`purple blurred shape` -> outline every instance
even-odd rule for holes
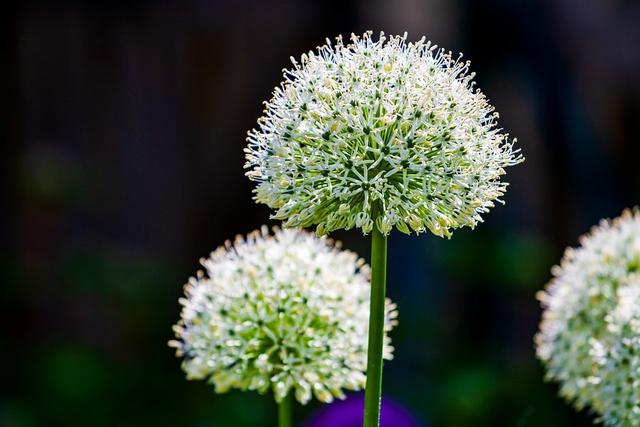
[[[364,398],[363,394],[349,396],[346,400],[341,401],[337,401],[324,407],[315,413],[312,417],[305,425],[305,427],[361,427],[364,404]],[[381,427],[424,427],[408,411],[388,398],[384,397],[382,402],[381,413]]]

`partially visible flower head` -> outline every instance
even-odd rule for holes
[[[640,210],[628,211],[612,222],[604,221],[580,239],[581,247],[567,249],[561,264],[553,269],[554,277],[545,291],[538,296],[545,310],[539,332],[536,337],[537,355],[547,366],[547,378],[560,382],[560,394],[579,408],[590,407],[600,416],[600,420],[607,426],[640,426]]]
[[[350,44],[344,45],[340,38],[302,56],[300,63],[292,58],[293,68],[284,71],[284,82],[276,88],[257,127],[248,133],[248,146],[245,150],[249,178],[257,182],[256,200],[276,209],[274,218],[286,220],[285,225],[306,227],[316,224],[319,235],[337,229],[357,227],[367,234],[375,226],[386,235],[394,227],[405,233],[430,231],[439,236],[450,236],[453,229],[465,226],[474,227],[505,191],[507,184],[499,179],[507,167],[523,161],[506,134],[496,127],[497,114],[481,92],[475,88],[469,64],[422,39],[415,43],[407,42],[407,35],[387,37],[382,33],[376,42],[368,32],[361,36],[352,35]]]
[[[274,229],[274,236],[264,226],[261,231],[249,234],[245,240],[240,235],[232,245],[229,241],[201,262],[207,273],[201,272],[186,285],[180,322],[174,328],[177,340],[169,342],[184,359],[182,366],[189,379],[210,379],[219,394],[233,388],[244,390],[255,390],[262,393],[272,389],[277,402],[293,391],[297,400],[304,404],[314,395],[319,401],[330,402],[335,397],[344,398],[343,389],[358,390],[364,386],[365,380],[369,310],[369,268],[355,253],[339,249],[339,244],[303,231]],[[396,321],[395,305],[387,301],[385,331],[390,331]],[[384,357],[391,360],[393,351],[389,338],[385,335]]]

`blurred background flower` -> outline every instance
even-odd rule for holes
[[[350,397],[343,401],[337,401],[316,411],[316,412],[305,425],[305,427],[362,427],[362,414],[364,407],[364,394],[357,394]],[[380,418],[380,427],[424,427],[424,425],[417,422],[411,414],[404,408],[390,399],[383,397]]]
[[[342,244],[303,230],[274,228],[272,235],[265,225],[260,229],[217,248],[208,258],[200,260],[206,271],[200,271],[185,286],[185,297],[180,299],[182,307],[180,321],[173,328],[177,337],[168,344],[176,349],[176,356],[183,357],[182,366],[188,379],[208,380],[219,394],[233,389],[248,390],[271,394],[279,404],[289,394],[302,404],[307,404],[313,397],[325,403],[344,398],[345,390],[359,390],[365,387],[366,375],[370,289],[368,265],[352,251],[339,249]],[[390,332],[397,323],[395,305],[387,299],[385,332]],[[393,359],[393,349],[389,335],[384,333],[384,353],[387,359]]]
[[[553,278],[538,297],[544,310],[540,330],[536,336],[537,354],[547,368],[547,379],[559,382],[561,395],[579,409],[586,407],[595,412],[607,427],[640,425],[640,292],[640,210],[624,210],[622,215],[612,220],[603,220],[580,238],[580,246],[566,250],[560,264],[553,269]]]
[[[322,44],[327,36],[369,30],[427,38],[471,59],[478,84],[501,115],[500,125],[517,139],[528,161],[509,170],[506,206],[493,210],[474,231],[459,230],[449,242],[430,236],[410,237],[395,233],[390,236],[388,290],[403,318],[394,333],[395,359],[385,370],[385,393],[428,425],[457,427],[505,425],[523,427],[592,425],[590,414],[576,412],[557,397],[557,385],[543,383],[544,371],[535,357],[532,340],[541,314],[534,296],[550,278],[550,269],[568,245],[600,218],[615,216],[640,200],[640,78],[640,3],[627,1],[585,0],[441,0],[181,1],[93,2],[28,0],[5,5],[3,64],[0,70],[5,120],[0,155],[3,189],[0,206],[0,325],[1,337],[0,426],[130,426],[241,427],[273,425],[276,415],[269,398],[249,393],[214,394],[208,384],[186,381],[167,345],[182,290],[178,285],[198,267],[196,259],[230,235],[260,226],[270,210],[251,201],[252,184],[243,174],[245,138],[289,59]],[[357,230],[334,234],[348,247],[368,259],[368,241]],[[300,420],[318,408],[311,403],[294,416]]]

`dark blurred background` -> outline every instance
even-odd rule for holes
[[[252,202],[252,185],[243,175],[245,132],[253,127],[291,55],[297,56],[338,34],[371,30],[427,38],[470,59],[479,84],[501,114],[501,125],[516,137],[528,161],[508,171],[507,205],[495,208],[475,231],[461,229],[449,241],[428,235],[409,237],[394,233],[390,241],[389,294],[400,307],[400,326],[393,334],[397,359],[386,365],[385,393],[427,426],[590,426],[589,411],[577,413],[556,397],[557,386],[545,383],[531,343],[541,314],[533,295],[544,285],[563,250],[600,218],[614,216],[640,201],[640,3],[629,0],[401,0],[293,1],[252,0],[182,1],[59,2],[25,1],[3,6],[3,62],[0,72],[6,125],[0,155],[3,188],[0,215],[1,340],[0,426],[273,426],[275,412],[271,397],[237,392],[219,396],[205,382],[187,382],[166,340],[172,338],[171,326],[178,318],[182,283],[198,268],[197,260],[231,236],[250,231],[267,221],[269,210]],[[368,239],[354,231],[334,235],[368,258]],[[321,407],[315,403],[295,411],[302,422]]]

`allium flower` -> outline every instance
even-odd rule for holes
[[[580,239],[581,247],[567,249],[561,264],[553,269],[554,277],[545,291],[538,295],[545,310],[536,340],[538,356],[547,366],[547,378],[561,382],[560,394],[579,408],[590,407],[599,414],[599,420],[610,426],[640,426],[640,211],[636,209],[632,212],[628,210],[612,222],[604,221]]]
[[[248,176],[257,182],[256,200],[277,210],[273,218],[286,220],[285,225],[306,227],[316,224],[319,235],[337,229],[357,227],[367,234],[375,226],[385,235],[394,227],[405,233],[429,230],[439,236],[450,236],[452,229],[465,226],[473,227],[505,191],[507,184],[499,180],[506,168],[522,161],[505,133],[496,127],[497,114],[474,84],[468,63],[422,39],[414,43],[406,42],[407,35],[387,37],[382,33],[376,42],[368,31],[361,37],[352,35],[350,44],[344,45],[340,38],[302,56],[300,63],[292,58],[293,68],[284,71],[284,82],[276,88],[256,129],[249,132],[246,153]],[[379,214],[372,212],[376,204]]]
[[[272,389],[278,403],[292,390],[297,400],[304,404],[314,395],[319,401],[330,402],[335,397],[344,398],[343,389],[357,390],[364,386],[366,362],[369,298],[369,268],[355,253],[339,249],[340,245],[299,230],[275,230],[271,236],[264,226],[261,231],[249,234],[246,240],[239,236],[233,244],[229,242],[212,253],[210,258],[201,261],[207,273],[201,272],[186,285],[180,322],[174,328],[178,339],[170,343],[184,359],[182,366],[189,379],[210,379],[218,393],[225,392],[231,388],[264,392]],[[392,329],[397,314],[394,303],[386,302],[386,332]],[[391,360],[393,349],[385,336],[385,357]]]

